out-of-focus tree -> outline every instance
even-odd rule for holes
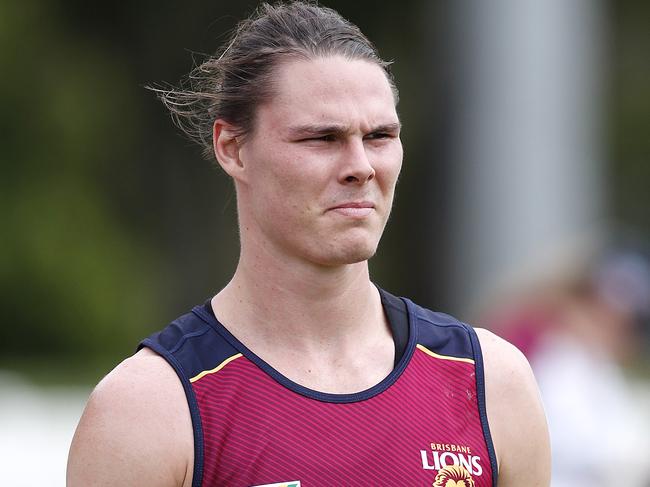
[[[118,173],[121,156],[131,149],[137,135],[137,125],[132,113],[124,117],[123,106],[129,106],[131,95],[123,68],[102,46],[80,41],[67,33],[49,2],[20,2],[12,0],[0,3],[0,105],[2,109],[0,120],[2,175],[0,179],[3,237],[0,241],[0,305],[2,312],[0,331],[0,355],[4,362],[21,358],[70,356],[95,357],[113,353],[126,342],[142,334],[143,327],[155,312],[152,301],[157,285],[155,270],[157,259],[135,234],[127,231],[114,210],[108,188],[103,183],[103,173],[108,166]]]
[[[611,26],[610,57],[610,87],[608,127],[610,154],[610,163],[612,206],[613,217],[634,229],[645,237],[646,241],[650,241],[650,164],[650,137],[648,137],[648,127],[650,123],[650,63],[648,63],[648,52],[650,48],[650,30],[647,25],[650,14],[650,3],[637,0],[609,2],[609,7]]]

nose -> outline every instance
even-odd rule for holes
[[[371,180],[375,177],[375,170],[368,156],[368,154],[362,140],[352,140],[346,146],[342,158],[340,177],[340,181],[345,184],[363,184]]]

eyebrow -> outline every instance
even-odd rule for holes
[[[346,134],[349,130],[348,126],[344,125],[334,124],[321,125],[313,124],[308,124],[288,128],[290,136],[295,137],[315,136],[324,135],[341,135]],[[373,127],[370,131],[370,133],[384,132],[393,133],[399,131],[401,127],[401,123],[397,122],[384,124]]]

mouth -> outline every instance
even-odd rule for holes
[[[367,216],[375,210],[375,206],[373,202],[367,201],[352,201],[350,202],[346,202],[332,207],[328,210],[344,216],[360,218]]]

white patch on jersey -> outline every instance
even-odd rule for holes
[[[300,481],[298,480],[296,481],[289,481],[277,483],[260,485],[252,486],[250,487],[300,487],[301,485]]]

